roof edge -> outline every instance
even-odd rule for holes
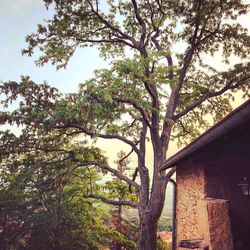
[[[205,146],[216,139],[223,135],[242,124],[248,120],[250,119],[250,99],[249,99],[237,108],[230,113],[224,118],[206,131],[196,139],[189,144],[178,152],[172,156],[160,167],[159,171],[161,172],[165,170],[166,169],[173,167],[173,165],[188,156],[192,153]]]

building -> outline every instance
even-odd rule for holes
[[[250,180],[250,99],[242,105],[227,116],[223,120],[216,124],[194,141],[169,159],[161,168],[161,171],[169,168],[176,167],[176,181],[177,185],[176,198],[176,248],[179,250],[191,249],[228,250],[250,250],[250,198],[247,180]],[[243,195],[242,188],[247,188]]]

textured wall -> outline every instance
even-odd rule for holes
[[[182,166],[178,166],[176,175],[177,177],[177,228],[177,244],[179,240],[185,240],[198,239],[203,238],[203,234],[200,231],[198,227],[198,211],[197,206],[198,200],[201,200],[205,198],[204,189],[205,185],[204,180],[204,172],[201,166],[199,166],[193,161],[188,161]]]
[[[250,120],[240,127],[229,132],[223,136],[210,143],[205,147],[188,156],[186,160],[182,162],[178,162],[176,167],[177,171],[177,245],[180,240],[183,247],[177,249],[206,249],[206,245],[212,250],[229,250],[233,249],[232,237],[234,239],[234,250],[243,250],[250,249],[250,218],[249,214],[250,208],[250,199],[242,195],[240,188],[238,184],[242,182],[244,175],[250,181]],[[234,231],[232,236],[231,229]],[[194,246],[200,246],[195,248]]]
[[[208,186],[206,182],[206,177],[202,163],[202,159],[196,158],[185,162],[181,165],[177,167],[177,226],[176,230],[177,234],[177,246],[181,245],[183,247],[177,247],[178,250],[191,249],[227,250],[233,250],[233,246],[231,228],[229,204],[227,200],[208,198],[207,196]],[[195,246],[199,246],[196,249]]]
[[[233,250],[233,243],[231,229],[231,223],[229,213],[229,202],[224,200],[212,199],[206,201],[207,212],[208,216],[208,234],[209,239],[210,247],[211,250],[218,250],[216,249],[225,250]]]

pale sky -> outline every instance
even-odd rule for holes
[[[26,47],[25,41],[25,37],[36,30],[37,24],[42,23],[44,19],[48,19],[51,15],[51,12],[47,11],[42,0],[0,0],[0,53],[1,57],[0,64],[0,81],[14,80],[18,81],[21,75],[29,75],[36,83],[41,83],[45,80],[50,84],[56,87],[63,92],[75,92],[78,88],[78,84],[91,77],[93,70],[107,66],[103,59],[100,58],[97,50],[93,48],[85,49],[79,49],[70,61],[70,62],[66,70],[62,69],[58,71],[52,65],[46,65],[43,67],[37,67],[34,63],[37,56],[30,57],[22,56],[20,50]]]

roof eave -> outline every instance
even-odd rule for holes
[[[165,170],[166,169],[173,167],[180,161],[187,157],[191,154],[204,147],[213,141],[221,136],[225,135],[228,132],[244,123],[248,120],[250,119],[250,99],[244,103],[224,118],[224,119],[217,123],[188,145],[184,148],[171,157],[160,167],[159,171],[161,172]]]

